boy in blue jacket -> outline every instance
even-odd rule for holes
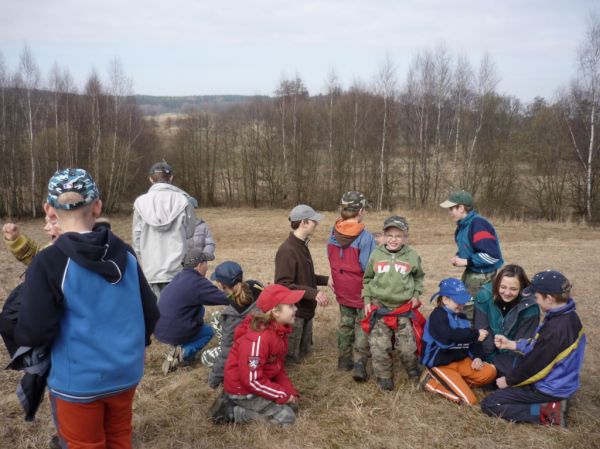
[[[370,255],[376,246],[372,234],[368,232],[362,222],[366,213],[367,200],[362,193],[355,191],[348,191],[342,197],[340,203],[340,217],[336,222],[331,232],[327,245],[328,260],[330,264],[333,287],[340,311],[340,321],[338,329],[338,369],[348,371],[353,370],[353,378],[357,381],[367,381],[366,363],[370,354],[368,337],[361,328],[361,322],[364,317],[364,301],[361,296],[364,272],[368,263]]]
[[[507,375],[497,379],[498,390],[484,399],[481,404],[482,412],[492,416],[498,416],[510,421],[527,422],[545,425],[555,425],[566,426],[565,415],[566,400],[574,394],[579,387],[579,375],[583,360],[586,343],[586,338],[582,324],[575,310],[575,302],[570,296],[571,285],[565,276],[556,271],[548,270],[534,275],[530,285],[522,292],[527,295],[535,294],[537,303],[545,314],[544,319],[533,338],[512,341],[501,335],[496,335],[495,343],[498,348],[516,351],[525,355]]]
[[[214,255],[210,253],[204,253],[200,248],[192,248],[186,253],[183,263],[183,268],[162,291],[158,305],[160,316],[155,329],[155,336],[160,342],[173,345],[172,349],[166,354],[166,358],[162,366],[163,374],[167,374],[181,363],[194,360],[197,354],[212,338],[215,330],[208,324],[204,323],[205,306],[212,305],[229,305],[227,295],[205,277],[208,269],[208,261],[214,260]]]
[[[496,231],[491,223],[485,218],[474,212],[474,200],[469,192],[462,190],[451,193],[446,201],[439,205],[447,209],[450,216],[456,223],[455,239],[457,246],[457,254],[450,259],[450,263],[456,267],[465,267],[461,280],[470,292],[472,297],[476,297],[481,287],[485,284],[492,281],[497,271],[504,263]],[[473,321],[473,300],[466,304],[463,312],[469,320]]]
[[[48,184],[48,197],[43,209],[51,219],[57,219],[62,233],[55,243],[37,254],[29,267],[22,290],[22,302],[14,339],[23,346],[51,345],[51,366],[47,381],[54,417],[62,447],[131,447],[133,396],[144,371],[144,354],[158,316],[156,300],[130,247],[105,228],[99,231],[92,231],[95,220],[100,216],[102,205],[95,182],[84,169],[64,169],[56,172]]]

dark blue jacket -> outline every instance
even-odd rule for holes
[[[96,232],[80,233],[69,232],[60,236],[54,244],[37,254],[27,272],[22,291],[22,301],[15,333],[15,341],[22,346],[38,346],[51,343],[51,367],[48,379],[49,390],[69,402],[90,402],[100,397],[114,394],[135,386],[143,375],[145,346],[148,342],[158,315],[155,298],[130,248],[107,229]]]
[[[157,339],[165,344],[178,345],[185,344],[198,334],[204,323],[205,305],[229,305],[227,295],[221,291],[209,280],[193,268],[187,268],[178,273],[168,285],[162,290],[158,306],[160,313],[160,318],[157,323],[154,334]]]
[[[439,306],[433,310],[426,323],[422,340],[423,344],[423,354],[420,362],[427,367],[442,366],[471,357],[472,359],[479,358],[483,359],[483,349],[478,341],[479,331],[472,327],[464,314],[456,313],[445,307]]]
[[[479,273],[487,273],[494,272],[504,264],[497,234],[491,223],[486,219],[480,216],[475,211],[470,211],[464,219],[457,221],[457,226],[455,234],[455,240],[458,248],[457,255],[461,258],[467,259],[467,270]]]
[[[582,365],[586,343],[586,338],[582,324],[575,310],[575,302],[571,298],[564,306],[552,309],[547,312],[542,323],[538,328],[535,336],[530,339],[522,339],[517,341],[517,351],[525,355],[512,371],[506,375],[507,384],[516,387],[532,384],[538,391],[557,398],[568,398],[579,388],[579,373]]]

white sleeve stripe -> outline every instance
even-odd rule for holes
[[[489,263],[489,264],[493,264],[499,261],[499,259],[493,258],[488,254],[486,253],[478,253],[482,260]]]
[[[250,386],[256,390],[274,398],[285,397],[288,395],[285,392],[274,389],[268,386],[262,384],[256,380],[257,373],[256,370],[249,370],[249,382]],[[257,342],[253,342],[251,352],[251,357],[259,357],[260,351],[261,336],[259,336]]]

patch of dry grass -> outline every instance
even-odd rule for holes
[[[563,271],[575,284],[574,295],[588,335],[588,346],[579,391],[572,402],[568,429],[543,428],[509,423],[484,416],[478,408],[459,406],[415,389],[400,371],[396,376],[396,391],[391,394],[382,394],[371,380],[363,385],[354,383],[349,374],[337,371],[336,333],[338,313],[335,303],[327,308],[319,308],[315,320],[315,351],[302,365],[290,369],[289,374],[302,394],[299,417],[294,427],[282,429],[261,425],[237,426],[214,426],[207,420],[206,411],[216,393],[207,387],[207,369],[200,365],[182,368],[166,377],[159,370],[166,347],[156,342],[149,348],[144,379],[138,389],[134,413],[134,447],[151,449],[176,448],[358,448],[381,449],[410,448],[600,448],[600,406],[599,351],[595,343],[599,337],[600,309],[597,305],[597,290],[600,285],[600,230],[576,224],[555,224],[540,222],[495,221],[507,262],[521,263],[529,274],[550,267]],[[229,259],[236,260],[244,267],[246,277],[272,281],[275,250],[288,234],[287,211],[240,209],[202,209],[202,216],[210,225],[218,242],[216,264]],[[421,254],[426,274],[425,299],[434,292],[441,278],[461,274],[447,263],[455,249],[452,237],[455,226],[442,213],[406,212],[411,226],[411,245]],[[8,448],[44,448],[53,430],[46,400],[34,423],[24,423],[14,392],[20,374],[3,370],[0,374],[0,446]],[[17,276],[24,270],[3,247],[0,257],[0,298],[4,298],[18,281]],[[325,223],[310,244],[317,271],[326,274],[328,270],[325,247],[329,227],[337,216],[327,212]],[[112,217],[115,233],[130,241],[130,216]],[[43,241],[42,221],[22,223],[26,233]],[[370,213],[365,222],[371,231],[379,228],[387,214]],[[7,364],[6,351],[1,351],[0,363]],[[428,303],[424,308],[426,316],[432,308]]]

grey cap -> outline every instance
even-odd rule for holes
[[[166,173],[164,174],[169,175],[173,174],[173,172],[172,168],[167,162],[163,160],[152,165],[152,166],[149,171],[149,175],[151,176],[155,173]]]
[[[182,264],[186,268],[195,268],[199,264],[205,262],[214,260],[215,258],[214,254],[202,252],[198,247],[189,249],[184,258]]]
[[[408,232],[409,228],[408,222],[407,221],[404,217],[398,216],[395,215],[388,218],[384,221],[383,230],[387,229],[390,227],[394,227],[403,231]]]
[[[311,220],[319,222],[325,217],[321,214],[316,212],[313,208],[305,204],[301,204],[294,207],[291,211],[289,215],[289,221],[292,222],[304,220]]]

